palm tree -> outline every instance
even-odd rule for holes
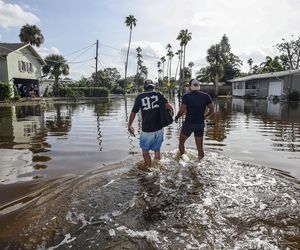
[[[192,69],[194,65],[194,62],[189,62],[188,67],[190,68],[191,72],[191,78],[192,76]]]
[[[139,69],[142,64],[143,61],[140,59],[143,57],[141,53],[142,49],[139,47],[136,48],[137,56],[137,64],[136,79],[135,77],[136,81],[136,91],[138,91],[138,87],[139,73]]]
[[[29,43],[38,47],[44,42],[44,38],[42,34],[40,29],[35,25],[31,25],[27,24],[23,26],[22,25],[19,36],[21,42],[28,43]]]
[[[160,59],[162,63],[163,67],[162,65],[162,79],[164,79],[164,65],[166,60],[164,55],[163,57],[160,58],[162,59]]]
[[[223,61],[222,48],[220,44],[215,44],[217,45],[212,45],[208,50],[207,60],[210,65],[210,67],[209,69],[215,81],[215,95],[217,98],[218,94],[219,84],[219,80],[222,76],[224,72]]]
[[[144,74],[145,78],[146,79],[147,79],[148,71],[147,67],[143,65],[140,67],[140,69],[142,74]]]
[[[169,69],[170,65],[169,67],[170,63],[170,56],[167,61],[167,70],[166,68],[167,73],[168,74],[166,74],[169,80],[170,80],[169,77]],[[167,49],[167,53],[166,56],[168,57],[169,52],[173,49],[172,48],[171,44],[167,44],[166,49]]]
[[[161,68],[160,70],[161,65],[161,61],[159,61],[157,62],[158,72],[158,78],[159,80],[160,76]]]
[[[183,51],[183,74],[182,74],[184,78],[185,74],[184,72],[185,66],[185,62],[186,50],[186,46],[188,42],[192,39],[192,33],[187,30],[189,29],[184,29],[186,30],[181,30],[178,35],[176,39],[180,41],[180,45]],[[182,86],[182,83],[181,84]]]
[[[266,56],[266,61],[261,63],[260,65],[262,68],[262,73],[267,73],[280,71],[284,70],[284,67],[282,65],[278,56],[276,56],[273,58],[269,57],[271,56]]]
[[[58,93],[58,81],[60,76],[63,75],[68,75],[69,73],[69,67],[65,59],[62,55],[50,54],[52,55],[48,55],[45,59],[46,65],[43,66],[42,71],[44,74],[49,75],[54,77],[54,81],[53,90],[54,95],[57,95]]]
[[[171,67],[172,63],[172,59],[174,56],[174,54],[171,49],[169,52],[168,50],[167,56],[169,57],[168,62],[169,60],[169,82],[171,79],[171,71],[172,65]]]
[[[177,50],[177,52],[175,52],[175,55],[179,56],[178,57],[178,61],[175,74],[175,81],[176,81],[178,70],[180,64],[181,66],[181,60],[182,50]]]
[[[249,73],[251,74],[252,73],[252,69],[253,59],[251,58],[249,58],[247,62],[248,63],[250,68]]]
[[[130,33],[128,47],[126,59],[125,68],[125,90],[126,88],[127,71],[128,65],[128,59],[130,47],[131,42],[132,30],[133,26],[136,26],[137,19],[132,15],[128,15],[130,16],[126,17],[125,21],[125,25],[130,28]],[[126,94],[126,91],[125,92]]]

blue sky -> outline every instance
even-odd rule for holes
[[[191,61],[195,63],[193,72],[206,65],[205,57],[207,49],[213,44],[218,43],[224,33],[228,36],[232,51],[244,61],[243,71],[248,71],[247,60],[251,57],[257,65],[264,60],[265,56],[274,56],[277,51],[273,46],[283,38],[291,39],[291,34],[298,38],[300,31],[299,27],[300,19],[300,1],[296,0],[188,0],[130,0],[126,1],[116,0],[88,0],[84,1],[74,0],[24,0],[20,1],[0,0],[0,42],[19,42],[19,30],[26,23],[35,24],[41,29],[46,41],[37,51],[43,56],[52,53],[62,54],[70,63],[70,77],[78,79],[82,76],[90,76],[94,69],[95,42],[98,38],[100,45],[99,51],[100,61],[99,68],[108,67],[116,67],[124,76],[124,65],[129,34],[129,29],[124,25],[125,17],[131,14],[137,18],[137,26],[133,28],[132,47],[133,52],[129,64],[129,75],[134,75],[136,67],[135,49],[138,45],[142,48],[143,60],[149,71],[149,77],[154,79],[157,75],[157,60],[166,54],[166,44],[171,43],[174,52],[179,49],[179,42],[175,39],[181,29],[188,29],[192,34],[192,40],[187,47],[187,63]],[[173,70],[177,62],[174,56]]]

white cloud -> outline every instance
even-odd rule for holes
[[[49,55],[52,54],[60,54],[60,53],[59,49],[58,49],[54,47],[47,48],[43,47],[39,47],[41,48],[35,48],[41,57],[44,58]]]
[[[39,22],[39,18],[37,16],[21,7],[20,5],[16,4],[12,4],[6,3],[2,0],[0,0],[0,27],[7,29],[11,27],[20,27],[26,23],[31,24],[35,24]]]

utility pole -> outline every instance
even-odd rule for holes
[[[98,81],[98,49],[99,43],[97,39],[96,46],[96,54],[95,61],[96,59],[95,71],[96,69],[95,76],[95,82],[97,85]]]
[[[96,44],[96,52],[95,61],[96,59],[95,68],[95,84],[99,83],[98,82],[98,71],[97,73],[98,69],[98,47],[99,43],[97,39]],[[90,97],[92,97],[92,88],[90,88]]]

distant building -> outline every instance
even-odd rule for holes
[[[292,70],[276,72],[262,74],[250,75],[245,77],[237,78],[228,81],[232,83],[232,95],[242,97],[246,96],[250,96],[260,98],[264,98],[277,97],[281,99],[285,99],[288,94],[294,91],[300,92],[300,69],[295,69],[297,70]]]
[[[11,85],[15,85],[19,92],[21,97],[40,96],[40,81],[42,76],[41,73],[41,68],[45,63],[41,56],[40,56],[30,44],[20,43],[0,43],[0,81],[11,84]]]
[[[45,92],[46,89],[49,89],[47,90],[51,92],[53,91],[54,79],[49,78],[45,78],[40,81],[40,95],[43,96]],[[73,84],[74,82],[74,80],[68,79],[59,79],[59,83],[65,85]]]

